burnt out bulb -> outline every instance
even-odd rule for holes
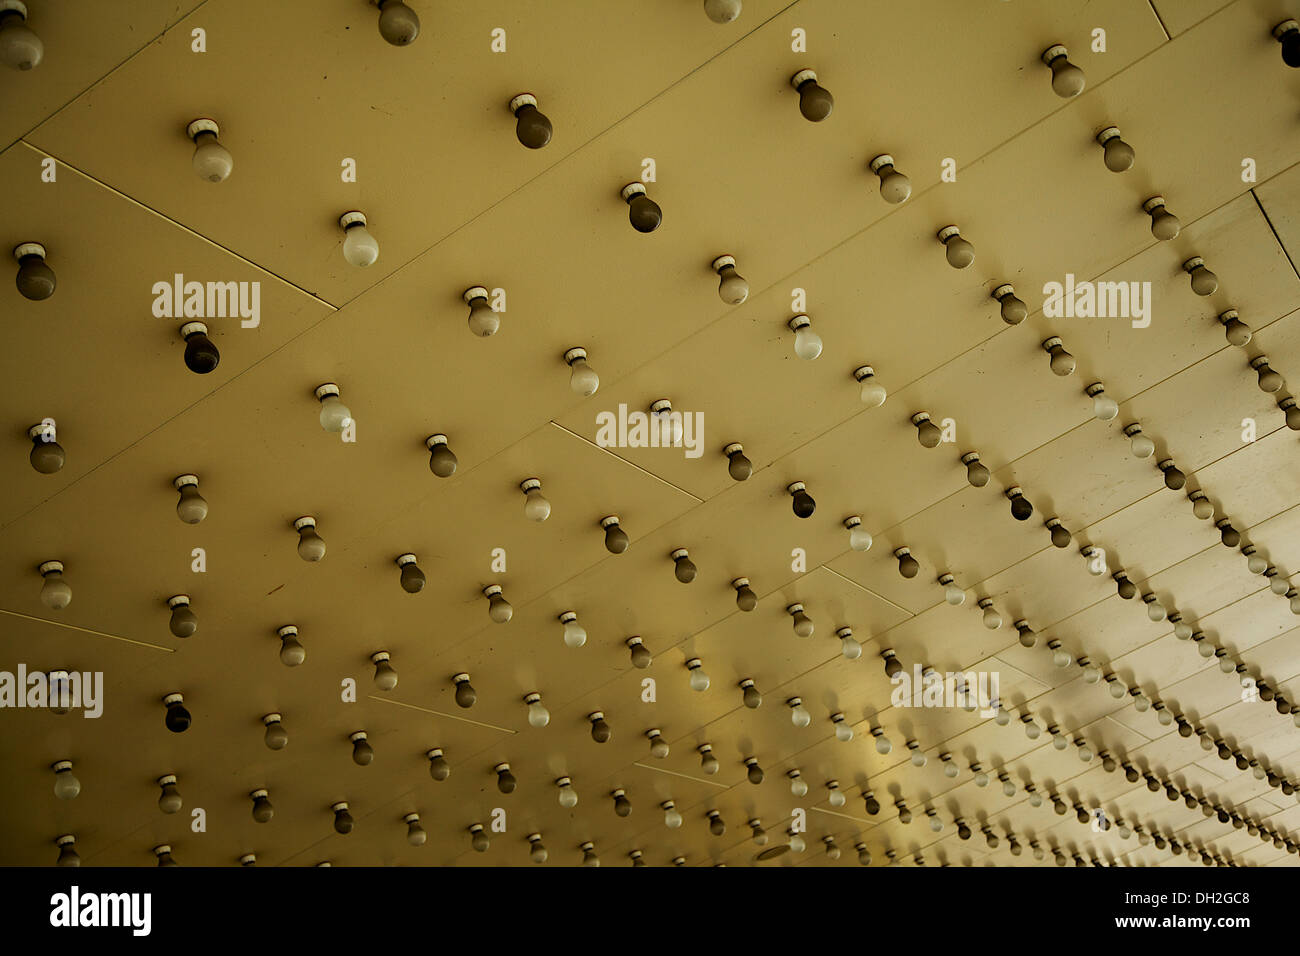
[[[372,654],[370,660],[375,665],[374,682],[376,687],[382,691],[390,691],[396,688],[399,679],[396,670],[392,667],[390,654],[384,650]]]
[[[810,69],[801,69],[790,78],[791,85],[799,92],[799,109],[804,118],[812,122],[820,122],[830,115],[834,101],[831,93],[818,84],[816,73]]]
[[[688,584],[694,581],[699,570],[689,556],[688,549],[678,547],[669,554],[674,563],[674,573],[677,580],[681,583]]]
[[[1011,513],[1014,519],[1020,521],[1026,520],[1033,515],[1033,504],[1025,497],[1022,490],[1017,485],[1005,491],[1006,496],[1011,502]]]
[[[470,675],[466,673],[461,673],[453,676],[454,692],[454,699],[459,707],[467,709],[473,706],[477,699],[477,694],[470,681]]]
[[[1164,197],[1158,195],[1148,198],[1142,205],[1142,211],[1148,214],[1151,219],[1151,233],[1157,240],[1168,241],[1177,237],[1181,230],[1181,221],[1168,210]]]
[[[42,41],[26,24],[28,13],[26,5],[20,0],[8,0],[0,4],[0,58],[8,67],[21,71],[29,71],[41,63],[44,49]]]
[[[1062,377],[1070,375],[1075,371],[1076,363],[1074,356],[1067,352],[1060,337],[1054,336],[1049,338],[1042,343],[1042,348],[1050,354],[1050,367],[1053,373]]]
[[[787,491],[792,495],[792,510],[797,517],[806,519],[814,514],[816,506],[815,501],[807,491],[804,482],[797,481],[787,485]]]
[[[462,298],[469,306],[468,325],[471,332],[478,337],[485,338],[493,335],[500,329],[500,314],[489,304],[489,290],[482,286],[475,286],[463,291]]]
[[[530,478],[521,482],[520,487],[525,494],[524,514],[528,520],[536,522],[545,521],[551,514],[551,504],[542,494],[540,479]]]
[[[339,224],[344,231],[343,252],[344,258],[351,266],[364,268],[372,265],[379,257],[379,244],[367,229],[367,217],[361,211],[350,211],[340,217]]]
[[[536,96],[531,93],[520,93],[509,101],[508,107],[516,119],[516,134],[520,143],[530,149],[540,149],[550,142],[553,132],[551,121],[538,109]]]
[[[283,665],[291,667],[300,665],[305,660],[306,654],[305,649],[298,638],[298,628],[293,625],[285,625],[277,629],[277,636],[282,640],[279,656]]]
[[[823,350],[823,343],[821,338],[811,327],[811,319],[805,314],[800,314],[791,318],[787,324],[791,330],[795,332],[794,350],[797,357],[806,361],[812,361],[819,357]]]
[[[426,439],[425,444],[430,453],[429,466],[431,472],[437,477],[446,478],[454,474],[458,466],[458,459],[448,445],[448,437],[444,434],[433,434]]]
[[[168,730],[178,734],[188,729],[191,723],[191,714],[183,705],[183,695],[179,693],[172,693],[165,696],[163,700],[166,710],[164,721]]]
[[[611,515],[601,519],[600,525],[605,531],[604,540],[606,550],[613,554],[623,554],[629,546],[629,538],[625,531],[621,528],[618,516]]]
[[[281,750],[287,745],[288,735],[282,723],[282,716],[276,712],[265,716],[263,722],[266,728],[263,741],[270,750]]]
[[[169,598],[167,603],[171,613],[169,623],[169,628],[172,634],[179,638],[187,638],[196,633],[198,624],[197,617],[191,606],[189,595],[176,595]]]
[[[907,200],[911,194],[911,183],[908,177],[896,169],[893,157],[887,154],[881,154],[870,160],[870,170],[879,177],[879,189],[882,197],[891,204],[898,204]]]
[[[939,240],[945,247],[945,255],[950,266],[957,269],[967,268],[974,260],[975,256],[973,245],[960,235],[959,227],[955,225],[949,225],[941,229],[937,235]]]
[[[407,823],[408,827],[406,838],[409,845],[416,847],[424,845],[427,840],[427,834],[420,823],[420,818],[418,813],[413,812],[404,816],[403,822]]]
[[[814,622],[807,614],[802,604],[795,603],[788,606],[786,610],[791,615],[794,632],[797,637],[804,638],[811,636],[815,629]]]
[[[378,24],[380,33],[384,40],[392,45],[401,47],[411,44],[418,36],[420,29],[420,23],[417,13],[401,0],[377,0],[380,13]]]
[[[745,481],[751,476],[753,469],[752,462],[745,455],[741,443],[735,442],[726,445],[722,451],[728,460],[728,474],[734,481]]]
[[[219,141],[220,130],[216,121],[208,118],[200,118],[189,123],[186,130],[187,135],[195,144],[196,148],[192,158],[192,165],[196,174],[204,181],[218,183],[227,179],[233,169],[233,158],[230,153]]]
[[[1267,356],[1262,355],[1253,359],[1250,363],[1250,367],[1258,373],[1258,385],[1261,391],[1268,393],[1275,393],[1282,389],[1285,383],[1282,375],[1271,368]]]
[[[1202,297],[1214,294],[1218,288],[1218,278],[1216,274],[1209,270],[1200,256],[1194,256],[1183,263],[1182,267],[1189,275],[1192,291]]]
[[[575,347],[567,350],[564,354],[564,360],[571,370],[570,379],[570,387],[573,392],[585,398],[597,393],[600,383],[599,375],[587,362],[588,355],[586,349],[581,347]]]
[[[740,682],[740,686],[742,690],[742,699],[745,706],[750,709],[757,709],[762,704],[762,696],[757,688],[753,679],[747,678]]]
[[[1186,485],[1186,477],[1184,473],[1176,467],[1172,459],[1165,459],[1158,463],[1159,469],[1163,472],[1164,480],[1166,487],[1171,490],[1180,490]]]
[[[334,815],[333,827],[336,832],[343,835],[350,834],[354,826],[354,820],[349,811],[348,805],[346,801],[341,801],[331,805],[331,810]]]
[[[1122,139],[1120,131],[1117,127],[1110,126],[1101,130],[1096,136],[1096,140],[1104,149],[1104,162],[1107,169],[1117,173],[1126,171],[1132,167],[1135,159],[1135,151],[1129,144]]]
[[[426,756],[429,761],[429,772],[432,779],[438,782],[445,781],[449,777],[451,770],[450,766],[441,748],[434,748],[427,751]]]
[[[899,572],[901,576],[908,579],[915,578],[919,572],[920,568],[919,563],[911,554],[909,548],[905,547],[900,547],[894,551],[894,555],[897,559],[899,564]]]
[[[28,430],[28,436],[34,444],[28,458],[31,464],[38,473],[45,474],[57,473],[64,466],[66,459],[66,452],[56,439],[56,426],[53,419],[47,418],[39,424],[31,426]]]
[[[262,823],[270,822],[274,815],[274,809],[269,797],[269,792],[265,789],[259,789],[251,792],[249,797],[253,800],[252,815],[255,822]]]
[[[1082,70],[1069,62],[1066,46],[1054,44],[1042,53],[1041,59],[1051,69],[1052,77],[1051,83],[1053,91],[1060,97],[1069,98],[1076,96],[1084,89],[1086,81]]]
[[[38,566],[38,571],[44,580],[40,592],[40,601],[46,607],[53,610],[62,610],[70,604],[72,597],[72,589],[63,577],[64,566],[61,561],[54,560],[44,562]]]
[[[1049,530],[1051,543],[1056,547],[1062,549],[1069,547],[1072,542],[1072,536],[1067,528],[1060,522],[1059,518],[1049,518],[1045,525]]]
[[[33,301],[40,301],[48,298],[54,293],[56,286],[56,275],[46,262],[46,248],[39,242],[24,242],[14,248],[13,254],[20,264],[16,276],[16,286],[23,297]]]
[[[1084,392],[1093,399],[1092,415],[1096,420],[1106,422],[1114,420],[1119,414],[1119,405],[1114,399],[1105,394],[1104,386],[1100,382],[1089,385]]]
[[[933,422],[928,412],[918,412],[911,417],[911,422],[918,430],[918,440],[922,447],[929,448],[937,447],[942,439],[942,432]]]
[[[374,751],[368,740],[366,732],[359,731],[350,735],[349,739],[353,746],[352,758],[354,763],[359,766],[368,766],[374,760]]]
[[[875,376],[874,369],[868,365],[863,365],[854,370],[853,374],[855,379],[860,385],[859,394],[860,399],[865,406],[869,408],[881,407],[887,398],[887,392],[884,386],[879,383]]]
[[[299,556],[304,560],[310,562],[318,562],[323,558],[326,552],[326,544],[316,531],[316,519],[312,516],[302,516],[294,521],[293,526],[294,530],[298,532],[300,537],[297,549]]]
[[[651,652],[639,636],[631,636],[625,642],[629,648],[632,665],[639,669],[647,669],[653,661],[653,656]]]
[[[426,581],[425,575],[417,565],[417,556],[411,552],[398,556],[396,563],[400,570],[399,575],[399,584],[406,593],[419,593],[425,585]]]
[[[1294,68],[1300,68],[1300,24],[1294,19],[1287,19],[1278,24],[1272,31],[1273,35],[1280,43],[1283,62],[1288,66]]]
[[[220,362],[220,352],[208,336],[207,326],[201,322],[187,322],[180,327],[180,335],[185,342],[184,359],[185,365],[195,374],[207,374],[214,370]]]
[[[991,476],[988,468],[981,462],[979,454],[975,452],[968,452],[961,457],[961,463],[967,466],[967,480],[970,485],[977,488],[986,486]]]
[[[739,305],[746,301],[750,288],[748,283],[736,270],[736,261],[733,255],[721,255],[711,262],[712,270],[720,276],[719,289],[719,295],[723,302],[729,305]]]
[[[654,232],[662,223],[662,211],[658,204],[649,198],[644,185],[635,181],[622,188],[621,195],[629,207],[629,220],[635,230],[642,233]]]

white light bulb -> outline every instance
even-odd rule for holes
[[[982,618],[984,626],[989,629],[998,629],[1002,626],[1003,620],[1000,614],[991,606],[984,610]]]
[[[791,711],[791,717],[793,725],[801,728],[809,726],[811,722],[811,714],[801,705],[793,705]]]
[[[911,757],[911,763],[915,766],[919,768],[926,766],[928,759],[926,755],[919,750],[914,750]]]
[[[1057,750],[1064,750],[1068,745],[1068,740],[1063,735],[1056,731],[1053,735],[1053,747]]]
[[[671,829],[676,829],[681,827],[683,823],[683,817],[675,808],[668,808],[665,813],[665,825]]]
[[[952,606],[959,606],[963,604],[966,598],[966,592],[954,582],[951,582],[945,586],[944,596],[947,603]]]
[[[209,182],[220,182],[226,180],[233,168],[233,157],[218,140],[216,124],[209,120],[192,123],[188,131],[196,145],[192,161],[193,168],[200,178]]]
[[[862,653],[862,646],[857,640],[851,637],[844,637],[841,641],[841,652],[843,657],[848,660],[854,660],[859,658]]]
[[[795,340],[794,347],[797,357],[806,361],[812,361],[819,357],[823,349],[823,342],[819,335],[811,329],[806,317],[792,321],[795,328]]]
[[[320,413],[319,418],[321,426],[326,432],[335,433],[342,432],[353,420],[350,410],[342,402],[338,395],[332,394],[323,397],[320,401]]]
[[[563,640],[567,647],[574,648],[582,647],[587,639],[587,633],[583,627],[578,623],[576,618],[569,620],[564,623],[564,629]]]
[[[576,806],[578,802],[578,796],[571,786],[560,787],[559,800],[560,805],[566,809],[570,809]]]
[[[846,802],[846,797],[839,789],[834,789],[829,792],[828,800],[830,805],[837,808],[845,806]]]
[[[1171,726],[1174,722],[1174,715],[1166,708],[1162,708],[1158,713],[1158,722],[1164,726]]]
[[[1270,581],[1270,589],[1275,595],[1284,596],[1290,589],[1290,585],[1287,580],[1279,576],[1273,576]]]
[[[368,267],[377,260],[379,253],[379,244],[366,228],[364,215],[357,219],[358,213],[351,213],[344,216],[351,221],[344,226],[345,234],[343,245],[343,254],[346,261],[355,267]]]
[[[1069,653],[1062,648],[1059,648],[1054,651],[1053,658],[1053,662],[1056,667],[1061,668],[1067,667],[1072,663],[1072,659]]]
[[[1163,606],[1157,601],[1152,601],[1147,604],[1147,612],[1149,619],[1153,622],[1163,621],[1166,616],[1166,612]]]
[[[892,742],[886,737],[882,735],[876,738],[875,750],[882,755],[888,755],[892,750]]]
[[[550,717],[549,711],[543,705],[539,699],[531,701],[528,705],[528,720],[530,725],[535,728],[541,728],[548,725]]]
[[[542,494],[539,488],[534,488],[526,493],[526,499],[524,508],[525,516],[528,520],[539,522],[545,521],[551,513],[551,504]]]
[[[860,392],[860,398],[863,404],[870,408],[882,406],[887,397],[887,391],[873,375],[864,377],[861,381]]]
[[[46,569],[41,572],[44,580],[39,596],[42,603],[47,607],[54,610],[60,610],[68,606],[72,597],[72,590],[63,578],[61,565],[53,568],[43,565]],[[48,564],[57,564],[56,561]]]
[[[1084,679],[1086,683],[1093,684],[1097,683],[1102,677],[1100,668],[1093,664],[1089,664],[1084,669]]]
[[[956,778],[959,774],[959,769],[956,764],[951,761],[944,761],[943,774],[950,779]]]
[[[707,690],[710,685],[710,680],[707,674],[699,667],[691,668],[690,683],[692,690],[699,692]]]
[[[54,793],[59,799],[70,800],[78,796],[81,790],[81,784],[78,778],[73,774],[71,762],[67,761],[62,761],[54,765],[57,769],[55,770]]]
[[[574,392],[584,397],[595,394],[599,387],[599,376],[582,357],[571,362],[570,386]]]
[[[1138,433],[1133,436],[1131,440],[1131,449],[1133,454],[1140,459],[1145,459],[1150,457],[1154,454],[1155,448],[1155,444],[1153,440],[1144,434]]]
[[[796,797],[804,797],[808,792],[808,784],[800,777],[793,777],[791,783],[791,793]]]
[[[1263,557],[1257,554],[1251,554],[1248,559],[1248,570],[1254,574],[1262,574],[1268,567],[1267,562]]]
[[[980,771],[975,775],[974,780],[977,787],[984,788],[989,784],[990,779],[987,773]]]
[[[853,739],[854,733],[851,727],[844,721],[836,722],[836,738],[841,742],[848,742]]]
[[[869,550],[872,545],[873,541],[872,535],[861,525],[857,525],[850,530],[849,541],[851,549],[856,551],[863,552]]]
[[[793,853],[803,853],[806,849],[806,843],[802,836],[798,834],[792,834],[789,839],[788,843]]]
[[[1119,412],[1119,404],[1103,392],[1094,396],[1093,411],[1094,418],[1100,421],[1110,421],[1116,418]]]

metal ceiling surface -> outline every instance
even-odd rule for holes
[[[583,863],[586,842],[604,864],[753,865],[760,850],[748,821],[796,847],[770,865],[1243,865],[1290,865],[1300,844],[1300,722],[1277,700],[1300,702],[1300,624],[1279,581],[1300,570],[1300,483],[1280,392],[1261,391],[1251,359],[1300,377],[1300,77],[1282,62],[1273,27],[1300,12],[1291,0],[1097,0],[1081,3],[926,0],[890,9],[842,0],[747,0],[734,23],[712,23],[697,0],[409,0],[423,27],[409,48],[385,43],[367,0],[94,4],[28,0],[27,22],[47,51],[35,70],[0,74],[0,173],[10,185],[3,228],[9,247],[40,241],[59,286],[41,302],[5,293],[0,401],[10,424],[0,480],[0,670],[102,672],[103,716],[0,709],[0,864],[53,865],[65,833],[86,865],[151,866],[164,843],[182,865],[464,865],[531,865],[528,835],[540,833],[552,866]],[[155,315],[155,283],[260,283],[260,324],[203,316],[222,359],[206,376],[185,367],[179,319]],[[900,706],[884,667],[887,650],[905,667],[994,674],[1009,722],[953,706]],[[1150,319],[1045,316],[1045,284],[1074,280],[1149,284]],[[660,399],[700,421],[699,449],[608,446],[602,415],[645,412]],[[195,176],[185,126],[213,117],[235,169],[219,184]],[[555,128],[543,150],[520,145],[507,103],[528,90]],[[340,214],[360,209],[382,252],[368,269],[345,262]],[[499,332],[481,339],[467,329],[464,289],[505,290]],[[355,442],[321,430],[314,389],[335,382],[355,418]],[[67,462],[53,475],[30,466],[28,427],[52,418]],[[1060,42],[1088,81],[1077,97],[1057,97],[1041,53]],[[835,100],[825,122],[805,121],[790,76],[809,67]],[[648,236],[631,229],[620,189],[642,179],[664,222]],[[194,473],[211,513],[195,526],[177,521],[174,477]],[[752,288],[742,305],[720,300],[710,262],[729,253]],[[885,152],[911,180],[910,199],[888,204],[868,163]],[[41,562],[61,560],[74,600],[57,611],[41,602]],[[1137,153],[1131,170],[1109,172],[1096,133],[1113,124]],[[563,355],[580,345],[602,379],[595,395],[574,394]],[[805,311],[826,345],[814,362],[797,358],[789,319]],[[975,248],[972,267],[951,269],[936,233],[954,223]],[[1156,240],[1142,202],[1159,194],[1182,223],[1176,238]],[[449,479],[430,474],[425,438],[444,433],[460,464]],[[313,515],[328,554],[303,562],[292,522]],[[1005,325],[991,291],[1008,282],[1029,307],[1023,323]],[[890,394],[880,408],[862,404],[853,371],[868,364]],[[300,667],[281,665],[277,628],[294,624],[308,655]],[[199,631],[173,637],[167,600],[189,595]],[[1216,292],[1195,295],[1182,264],[1199,255],[1219,278]],[[521,481],[540,478],[551,517],[526,521]],[[395,558],[413,552],[428,581],[417,595],[402,590]],[[1053,376],[1043,342],[1057,335],[1077,361],[1073,374]],[[1234,308],[1255,334],[1242,348],[1227,343],[1218,315]],[[616,514],[632,542],[624,554],[606,550],[600,519]],[[180,691],[193,725],[170,734],[162,697]],[[265,714],[282,713],[290,744],[274,752],[262,742]],[[507,624],[491,621],[483,588],[497,584],[515,610]],[[52,765],[69,759],[83,790],[58,800]],[[176,774],[182,812],[160,812],[158,778]],[[1100,381],[1119,416],[1097,421],[1086,387]],[[918,443],[917,412],[948,427],[937,448]],[[753,474],[733,481],[723,446],[740,441]],[[400,683],[377,688],[371,654],[388,651]],[[817,509],[804,520],[792,511],[791,482],[805,482]],[[589,640],[566,647],[559,616],[575,610]],[[275,819],[255,823],[250,792],[268,789]],[[1124,428],[1138,421],[1154,455],[1135,458]],[[992,477],[972,487],[961,457],[974,450]],[[452,676],[468,672],[478,700],[458,707]],[[365,730],[375,760],[355,765],[349,736]],[[849,548],[850,515],[875,537],[867,552]],[[699,573],[681,584],[671,554],[685,547]],[[1014,521],[1006,491],[1019,486],[1035,510]],[[538,692],[551,718],[531,727],[524,696]],[[356,828],[335,833],[331,806],[346,800]],[[748,577],[758,603],[740,611],[733,579]],[[443,749],[452,774],[431,780],[429,748]],[[630,636],[654,653],[647,670],[631,665]],[[1156,464],[1168,458],[1187,478],[1171,491]],[[1146,594],[1195,633],[1146,614]],[[799,603],[816,629],[797,637],[789,607]],[[600,711],[614,735],[595,743],[588,715]],[[711,684],[693,691],[687,662],[698,657]],[[1090,575],[1086,547],[1105,549],[1106,573]],[[1225,548],[1214,522],[1227,518],[1242,540]],[[965,599],[952,607],[937,579],[948,573]],[[506,761],[518,787],[501,793],[494,768]],[[1056,548],[1044,523],[1055,517],[1072,535]],[[904,578],[895,549],[908,548],[920,572]],[[1212,520],[1192,515],[1194,491],[1214,505]],[[812,720],[798,727],[786,702],[798,696]],[[1003,626],[985,627],[980,600],[990,598]],[[471,847],[473,824],[488,828],[489,849]],[[744,680],[761,690],[761,707],[743,704]],[[864,650],[841,655],[844,626]],[[413,812],[428,840],[407,842]],[[561,806],[560,777],[580,796]],[[1122,569],[1138,597],[1116,593]]]

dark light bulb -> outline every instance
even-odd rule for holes
[[[220,352],[207,336],[207,327],[201,322],[192,322],[181,327],[181,334],[185,342],[184,360],[187,367],[197,374],[207,374],[214,370],[220,362]]]
[[[550,142],[553,130],[550,120],[538,110],[535,97],[531,94],[520,94],[511,101],[510,106],[517,120],[516,135],[521,144],[530,149],[540,149]]]

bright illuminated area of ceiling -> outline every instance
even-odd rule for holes
[[[1286,866],[1300,856],[1300,502],[1296,454],[1300,365],[1300,6],[1293,0],[934,0],[885,6],[840,0],[127,0],[112,4],[0,0],[2,235],[17,284],[0,291],[0,403],[7,423],[0,470],[0,865],[257,866]]]

